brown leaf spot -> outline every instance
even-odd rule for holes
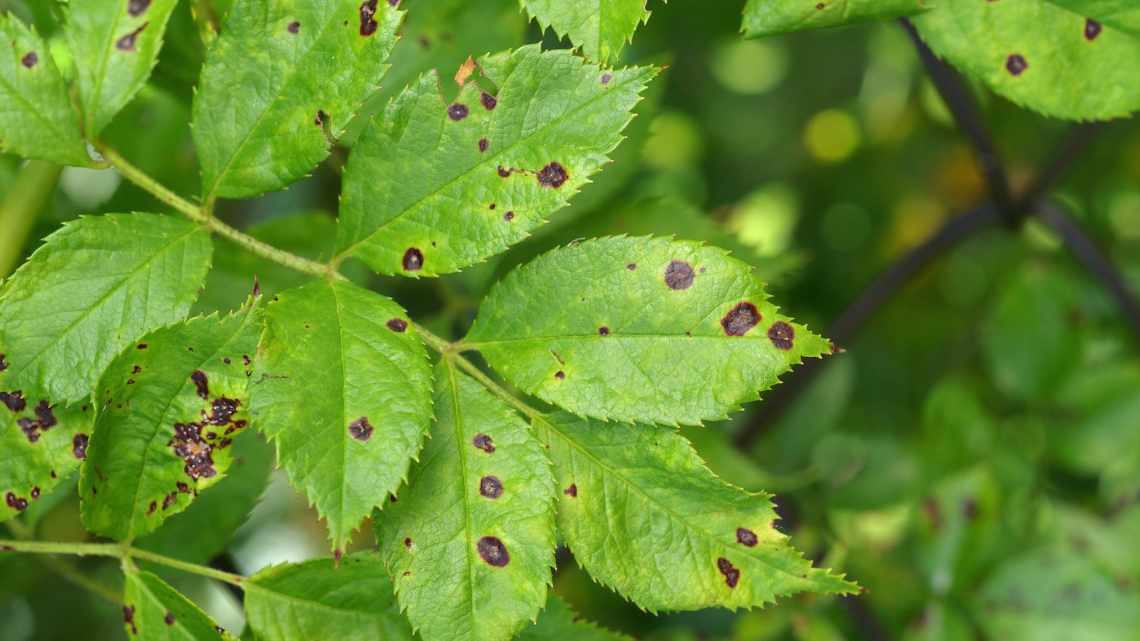
[[[24,55],[21,59],[21,64],[26,68],[30,69],[34,67],[38,62],[38,56],[36,52],[30,51]]]
[[[1102,32],[1102,25],[1098,21],[1091,19],[1086,19],[1084,30],[1085,38],[1091,42],[1095,40]]]
[[[12,509],[23,512],[28,506],[28,500],[15,495],[14,492],[8,491],[5,496],[6,504]]]
[[[475,447],[487,453],[493,453],[495,450],[492,437],[483,433],[478,433],[473,437],[472,442]]]
[[[83,433],[78,433],[73,438],[72,444],[73,448],[72,451],[75,458],[82,460],[86,459],[89,436]]]
[[[355,439],[359,441],[365,442],[369,440],[373,432],[373,427],[366,417],[361,417],[350,423],[348,427],[349,434]]]
[[[761,320],[761,314],[752,303],[746,301],[737,304],[721,319],[720,323],[726,335],[731,336],[743,336]]]
[[[486,110],[490,111],[495,109],[497,105],[497,98],[486,92],[482,92],[480,98],[481,103]]]
[[[138,350],[145,350],[148,348],[148,344],[144,343],[140,343],[136,346]]]
[[[610,333],[610,329],[606,326],[600,326],[598,329],[598,334],[601,336],[608,336]]]
[[[505,546],[499,538],[488,536],[480,538],[477,544],[477,549],[480,556],[485,562],[494,567],[501,567],[506,566],[509,562],[509,555]]]
[[[1011,75],[1018,76],[1028,69],[1028,64],[1025,58],[1020,54],[1012,54],[1008,56],[1005,67]]]
[[[123,36],[117,40],[115,45],[120,51],[129,52],[135,50],[136,42],[139,35],[144,30],[145,30],[149,23],[145,23],[133,31]]]
[[[454,121],[460,121],[466,118],[469,114],[469,110],[467,106],[461,103],[452,103],[447,109],[447,113],[449,118]]]
[[[508,222],[512,221],[515,217],[515,213],[512,211],[508,211],[504,213],[503,217],[504,221]]]
[[[164,616],[163,620],[165,624],[169,626],[175,624],[176,618],[173,612],[168,611]]]
[[[551,162],[542,168],[537,174],[537,179],[540,185],[544,187],[559,188],[568,180],[569,176],[567,171],[559,162]]]
[[[138,635],[138,629],[134,621],[135,607],[130,605],[125,605],[122,609],[124,624],[130,627],[131,634]]]
[[[489,147],[489,141],[485,138],[481,138],[478,142],[478,148],[481,153],[486,152]]]
[[[577,485],[573,483],[564,490],[564,494],[572,498],[576,498],[578,495],[578,490]]]
[[[776,321],[768,330],[767,335],[774,346],[781,350],[789,350],[793,347],[795,334],[794,329],[791,325],[783,321]]]
[[[403,541],[405,548],[409,549],[413,546],[413,542],[411,538],[409,537],[405,537]]]
[[[137,17],[147,10],[151,3],[151,0],[130,0],[128,4],[128,14],[132,17]]]
[[[501,481],[496,477],[492,475],[481,477],[479,487],[479,491],[481,495],[487,498],[496,499],[502,494],[503,488]]]
[[[677,290],[683,290],[688,289],[692,285],[694,278],[694,272],[691,265],[685,261],[673,260],[667,266],[664,273],[664,278],[665,282],[670,289]]]
[[[738,583],[740,576],[740,571],[734,567],[732,563],[724,557],[717,558],[717,566],[719,571],[725,578],[726,585],[731,588],[735,588]]]
[[[23,411],[26,406],[26,402],[22,395],[22,392],[17,390],[12,392],[0,392],[0,401],[11,411],[15,413]]]
[[[377,0],[366,0],[360,5],[359,12],[360,25],[359,30],[360,35],[366,37],[373,35],[378,30],[378,23],[374,18],[377,8]]]
[[[560,380],[564,380],[566,376],[564,371],[560,370],[557,370],[554,375],[556,379]]]
[[[402,265],[404,270],[409,271],[417,271],[421,269],[424,263],[424,257],[421,251],[418,248],[412,247],[407,249],[402,259]]]
[[[203,399],[207,399],[209,395],[208,380],[207,376],[202,370],[195,370],[190,377],[196,387],[197,395]]]
[[[402,333],[406,331],[407,327],[407,323],[405,320],[398,318],[394,318],[387,321],[386,326],[391,330],[398,333]]]
[[[301,24],[299,21],[294,21],[289,23],[287,30],[292,34],[298,34],[301,26]]]
[[[497,172],[500,177],[505,178],[509,177],[511,174],[510,170],[500,165],[497,168]]]
[[[736,538],[739,543],[748,547],[753,547],[758,544],[758,539],[756,535],[752,530],[745,528],[737,528],[736,533]]]

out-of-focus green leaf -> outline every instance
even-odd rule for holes
[[[819,3],[814,0],[750,0],[744,9],[743,32],[748,38],[817,28],[832,27],[877,19],[885,19],[913,15],[929,9],[932,0],[827,0]]]
[[[496,285],[484,301],[469,335],[468,347],[479,350],[497,370],[518,387],[580,415],[629,421],[691,424],[722,418],[779,381],[777,377],[806,358],[830,352],[830,343],[779,314],[747,264],[730,257],[724,251],[689,242],[649,238],[610,237],[578,243],[552,251],[511,273]]]
[[[520,0],[523,7],[538,23],[543,29],[552,28],[559,37],[568,37],[576,48],[580,48],[585,56],[605,64],[618,58],[622,50],[631,40],[637,28],[649,19],[648,0],[588,0],[584,2],[560,2],[556,0]]]
[[[193,603],[155,575],[144,571],[131,571],[126,574],[123,614],[124,626],[128,637],[151,641],[222,641],[225,637],[210,618]]]
[[[527,628],[516,637],[516,641],[628,641],[630,637],[610,631],[583,620],[575,614],[567,603],[557,596],[551,595],[545,610],[539,615],[535,624]]]

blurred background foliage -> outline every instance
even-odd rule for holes
[[[649,615],[593,583],[562,550],[554,586],[583,616],[644,640],[1020,640],[1108,641],[1140,638],[1140,372],[1137,344],[1110,297],[1076,265],[1051,231],[1031,219],[1020,229],[994,229],[951,251],[889,302],[778,418],[756,425],[759,435],[745,452],[734,446],[733,435],[756,421],[755,410],[730,423],[685,430],[716,472],[744,488],[776,492],[782,528],[817,562],[840,569],[866,588],[858,598],[793,598],[763,610]],[[358,265],[347,267],[352,278],[392,295],[435,332],[461,337],[488,287],[506,271],[545,250],[578,238],[617,233],[673,235],[720,245],[755,265],[783,309],[819,330],[827,327],[877,274],[951,218],[986,198],[976,161],[899,26],[892,22],[749,41],[738,36],[743,0],[651,2],[654,15],[625,54],[627,61],[666,65],[610,166],[531,240],[463,274],[432,280],[376,278]],[[265,444],[250,433],[233,475],[140,545],[179,557],[249,573],[269,564],[324,555],[323,531],[315,516],[277,473]],[[193,85],[204,54],[186,1],[172,20],[155,80],[106,132],[107,143],[180,194],[194,194],[199,181],[188,124]],[[112,586],[120,580],[109,560],[5,556],[0,559],[0,641],[123,638],[117,607],[75,584],[77,572]],[[83,214],[157,209],[158,203],[110,170],[67,169],[0,156],[0,222],[28,209],[39,212],[31,229],[5,225],[0,234],[0,276],[63,222]],[[418,73],[435,66],[448,78],[466,57],[544,38],[510,0],[404,0],[410,16],[373,112]],[[1140,290],[1140,128],[1134,120],[1112,123],[1082,154],[1057,193],[1131,281]],[[267,241],[311,257],[328,257],[333,241],[343,148],[304,182],[255,200],[222,203],[220,216]],[[1016,186],[1024,186],[1070,125],[1046,119],[975,89]],[[248,255],[219,238],[213,272],[197,308],[201,312],[233,308],[247,295],[254,273],[270,293],[297,284],[302,276]],[[83,540],[74,492],[66,486],[10,525],[14,536]],[[235,633],[243,624],[236,594],[194,578],[162,572]],[[61,49],[58,6],[47,0],[0,0],[0,6],[33,23]],[[355,545],[371,546],[370,526]],[[547,47],[566,46],[546,34]]]

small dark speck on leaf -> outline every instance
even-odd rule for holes
[[[151,501],[148,506],[147,510],[147,514],[150,515],[154,514],[157,510],[157,501]]]
[[[151,0],[130,0],[128,4],[128,12],[131,17],[136,17],[145,12],[151,3]]]
[[[483,433],[479,433],[473,437],[472,442],[475,447],[487,453],[493,453],[495,450],[492,437]]]
[[[0,354],[0,371],[4,371],[8,368],[8,364],[7,362],[4,354]]]
[[[600,80],[603,85],[609,84],[613,80],[613,75],[607,72],[602,74]]]
[[[176,619],[175,615],[171,612],[167,611],[165,615],[163,620],[166,625],[172,625],[175,623]]]
[[[537,174],[537,178],[540,185],[546,187],[559,188],[568,180],[569,176],[567,171],[559,162],[551,162],[542,168]]]
[[[737,304],[722,318],[720,322],[726,335],[731,336],[743,336],[761,321],[761,314],[752,303],[746,301]]]
[[[190,377],[196,387],[197,395],[203,399],[207,399],[209,395],[208,382],[207,376],[202,370],[195,370]]]
[[[1086,19],[1084,30],[1084,34],[1087,40],[1092,41],[1098,37],[1102,31],[1102,25],[1098,21],[1091,19]]]
[[[505,178],[509,177],[511,175],[511,171],[505,168],[500,165],[497,169],[497,172],[500,177]]]
[[[495,499],[502,495],[503,487],[501,481],[495,476],[489,475],[481,478],[479,486],[479,491],[481,495],[487,498]]]
[[[406,331],[407,327],[407,323],[405,320],[398,318],[394,318],[387,321],[386,326],[391,330],[395,332],[401,333]]]
[[[372,35],[378,30],[378,23],[374,18],[377,8],[377,0],[365,0],[360,6],[359,10],[360,24],[359,32],[361,36],[367,37]]]
[[[38,62],[38,56],[36,52],[32,51],[27,53],[21,58],[21,62],[24,67],[30,69],[34,67]]]
[[[1028,64],[1025,58],[1020,54],[1011,54],[1007,59],[1005,67],[1009,73],[1015,76],[1018,76],[1028,69]]]
[[[407,249],[402,258],[402,265],[404,270],[409,271],[418,271],[423,267],[424,261],[424,257],[421,251],[418,248],[412,247]]]
[[[30,490],[30,495],[32,499],[39,499],[41,491],[39,486],[35,486]]]
[[[131,630],[131,634],[138,634],[138,629],[134,621],[135,607],[130,605],[126,605],[122,608],[124,624],[128,625]]]
[[[626,265],[626,269],[630,271],[634,271],[638,268],[636,263],[630,263]]]
[[[489,111],[494,110],[497,105],[497,99],[493,96],[486,92],[482,92],[480,98],[481,103],[485,109]]]
[[[514,219],[515,215],[516,214],[512,211],[508,211],[504,213],[503,218],[506,222],[509,222]]]
[[[789,350],[793,347],[795,334],[794,329],[791,325],[783,321],[776,321],[768,330],[767,334],[774,346],[781,350]]]
[[[479,539],[477,543],[477,549],[482,559],[491,566],[498,567],[505,567],[509,562],[509,555],[507,549],[500,539],[490,536],[486,536]]]
[[[725,578],[725,581],[729,588],[735,588],[738,583],[740,576],[740,572],[727,558],[721,557],[717,559],[717,565],[718,569]]]
[[[610,329],[606,326],[600,326],[598,329],[598,334],[601,336],[608,336],[610,333]]]
[[[405,537],[403,541],[404,546],[409,549],[412,547],[413,543],[412,539],[409,537]]]
[[[144,23],[135,30],[123,36],[116,41],[116,48],[122,51],[134,51],[137,39],[140,33],[145,30],[149,23]]]
[[[318,110],[314,119],[314,124],[319,127],[323,127],[328,121],[328,114],[322,110]]]
[[[145,350],[148,348],[148,344],[144,343],[140,343],[136,346],[138,350]]]
[[[566,375],[564,371],[561,370],[557,370],[554,375],[556,379],[560,380],[564,380]]]
[[[673,260],[667,266],[664,273],[664,279],[669,289],[680,290],[688,289],[692,285],[694,277],[694,273],[690,264],[686,262],[678,260]]]
[[[573,483],[564,490],[564,494],[572,498],[576,498],[578,495],[578,490],[577,485]]]
[[[489,147],[489,141],[485,138],[481,138],[478,142],[478,148],[480,152],[486,152]]]
[[[756,535],[752,530],[745,528],[738,528],[736,531],[736,538],[739,543],[748,547],[753,547],[758,543],[758,539]]]
[[[470,112],[466,105],[459,103],[452,103],[447,109],[447,113],[449,118],[454,121],[460,121],[466,118]]]
[[[73,446],[73,455],[78,459],[82,460],[86,458],[86,453],[89,440],[89,436],[83,433],[79,433],[74,436],[72,444]]]
[[[290,33],[295,34],[299,33],[300,27],[301,25],[299,21],[294,21],[289,24],[287,28]]]
[[[350,423],[348,427],[348,431],[353,438],[359,441],[365,442],[369,440],[373,432],[373,427],[366,417],[361,417]]]

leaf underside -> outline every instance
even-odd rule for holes
[[[561,2],[557,0],[521,0],[521,4],[530,16],[534,18],[543,29],[551,28],[560,37],[568,37],[576,48],[580,48],[586,57],[604,64],[618,58],[622,50],[631,40],[637,28],[649,19],[651,13],[647,9],[647,0],[589,0],[582,2]]]
[[[749,0],[745,8],[742,29],[746,37],[757,37],[811,29],[832,27],[878,19],[893,18],[918,14],[928,9],[933,3],[928,0]]]

